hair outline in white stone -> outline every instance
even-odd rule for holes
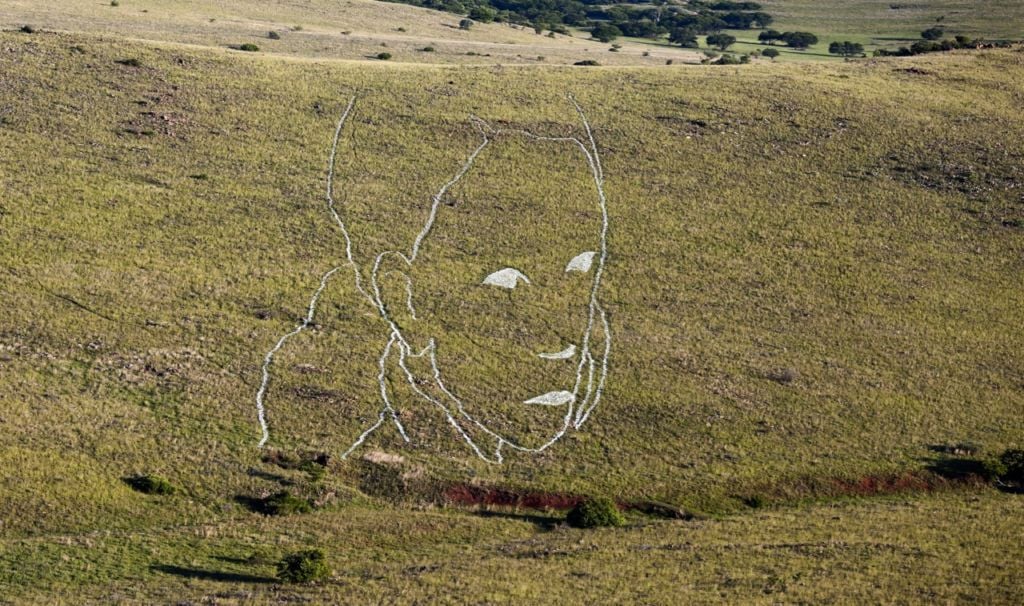
[[[443,185],[433,197],[427,220],[412,245],[408,255],[398,251],[386,251],[377,255],[370,275],[371,291],[364,289],[360,269],[353,259],[350,234],[335,205],[333,191],[336,152],[343,127],[357,100],[352,97],[337,124],[328,162],[327,201],[331,216],[344,238],[346,246],[346,264],[352,269],[356,289],[374,306],[389,328],[389,336],[378,361],[378,382],[382,405],[375,422],[360,434],[341,457],[346,458],[390,418],[405,441],[409,438],[390,399],[386,379],[387,361],[394,348],[398,353],[398,363],[413,393],[443,411],[448,421],[479,458],[489,462],[502,463],[504,445],[516,451],[531,453],[542,452],[561,439],[570,428],[580,429],[600,402],[604,390],[611,347],[611,334],[607,316],[597,298],[608,254],[607,241],[609,221],[601,161],[589,122],[582,109],[573,97],[568,95],[588,135],[586,143],[575,137],[545,137],[521,130],[495,130],[480,118],[470,117],[482,139],[453,178]],[[573,258],[566,267],[566,271],[589,272],[596,256],[597,265],[589,295],[587,322],[578,351],[580,356],[573,391],[553,391],[525,400],[523,405],[566,406],[562,427],[539,447],[527,447],[492,430],[467,412],[463,403],[445,384],[437,363],[435,342],[432,338],[425,349],[414,351],[391,316],[382,298],[379,281],[382,260],[392,255],[409,267],[416,261],[423,241],[431,233],[442,197],[469,172],[478,156],[491,143],[492,138],[502,134],[516,134],[537,141],[566,143],[582,152],[593,178],[601,214],[600,250],[585,252]],[[261,383],[255,399],[262,433],[259,447],[264,446],[270,437],[265,410],[265,400],[273,358],[289,338],[305,329],[313,320],[317,303],[328,282],[343,266],[339,265],[324,274],[310,302],[307,315],[297,327],[282,337],[264,358]],[[435,385],[452,403],[447,405],[421,389],[405,361],[410,358],[427,358]],[[521,281],[530,285],[529,279],[517,269],[505,268],[487,276],[482,283],[511,289]],[[498,442],[493,453],[485,453],[462,425],[474,427]],[[591,336],[598,321],[604,338],[599,362],[591,351]],[[577,345],[573,344],[561,352],[537,354],[542,358],[553,360],[569,359],[577,354]],[[406,306],[415,320],[411,279],[406,275]]]

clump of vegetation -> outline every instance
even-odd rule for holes
[[[465,30],[469,30],[473,26],[474,22],[470,19],[462,19],[459,23],[459,29]]]
[[[579,66],[599,66],[600,64],[595,60],[580,60],[582,61],[575,62],[574,65]]]
[[[940,40],[934,37],[934,30],[939,28],[934,28],[926,30],[922,33],[923,40],[916,42],[909,47],[901,47],[896,50],[878,49],[874,52],[874,56],[890,56],[903,57],[935,52],[942,52],[961,49],[974,49],[999,47],[1004,48],[1010,46],[1009,42],[997,42],[987,43],[980,40],[973,40],[965,36],[958,35],[951,39]]]
[[[755,509],[759,509],[764,507],[768,504],[766,498],[760,495],[753,495],[743,499],[744,504],[751,508]]]
[[[566,517],[569,525],[578,528],[615,527],[622,526],[626,520],[613,500],[605,497],[597,497],[584,500],[573,508]]]
[[[257,508],[262,514],[278,516],[307,513],[312,512],[312,505],[308,500],[296,496],[287,491],[281,491],[256,502]]]
[[[737,39],[731,35],[722,33],[718,33],[707,36],[706,41],[709,46],[713,46],[723,51],[735,43]]]
[[[323,551],[319,549],[312,549],[291,554],[283,558],[277,565],[277,576],[283,583],[309,583],[327,578],[330,574],[330,569]]]
[[[122,65],[130,67],[141,67],[141,61],[136,58],[129,58],[125,59],[117,60],[115,62]]]
[[[239,46],[238,50],[249,52],[256,52],[260,50],[256,44],[250,43],[246,43]]]
[[[1003,485],[1018,488],[1024,488],[1024,450],[1016,449],[1011,449],[1003,452],[1000,456],[984,461],[984,469],[989,479]]]
[[[381,52],[376,55],[377,60],[390,60],[392,57],[391,53],[385,52]]]
[[[764,49],[761,53],[761,55],[770,59],[773,60],[780,55],[780,51],[776,49],[772,48],[767,48],[769,49]]]
[[[847,41],[842,42],[832,42],[829,46],[829,53],[842,56],[846,58],[863,55],[864,53],[863,44]]]
[[[436,51],[435,47],[431,46],[427,46],[423,48],[422,47],[421,52],[434,52]]]
[[[267,37],[272,40],[280,40],[281,38],[280,34],[278,32],[274,31],[269,31]]]
[[[141,493],[167,496],[173,494],[176,490],[174,486],[166,479],[160,476],[148,474],[133,476],[125,479],[125,482],[133,489]]]
[[[20,32],[28,34],[32,34],[36,32],[37,31],[33,26],[29,25],[24,25],[20,28]]]
[[[608,43],[622,35],[622,31],[614,25],[606,23],[600,23],[591,28],[591,34],[592,38],[604,43]]]

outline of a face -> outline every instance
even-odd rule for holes
[[[543,137],[525,131],[495,130],[481,120],[473,120],[484,139],[454,178],[434,196],[431,212],[409,255],[387,252],[378,255],[371,278],[378,307],[393,329],[388,347],[398,345],[401,358],[427,356],[434,381],[447,403],[417,387],[417,378],[404,363],[400,364],[411,387],[418,395],[443,410],[449,421],[481,459],[501,463],[503,446],[524,452],[540,453],[563,437],[570,427],[579,429],[586,421],[601,397],[607,372],[607,357],[610,350],[610,333],[606,314],[596,299],[607,255],[607,211],[603,188],[603,174],[589,125],[581,109],[573,102],[588,133],[590,148],[578,139],[570,137]],[[381,260],[394,253],[410,268],[415,264],[422,244],[433,230],[441,198],[470,171],[479,154],[499,135],[520,135],[532,140],[561,143],[579,150],[591,172],[602,221],[599,234],[599,250],[579,252],[567,261],[564,273],[580,271],[592,272],[587,321],[579,341],[560,351],[539,351],[533,354],[551,364],[565,364],[568,359],[576,359],[576,376],[572,389],[555,389],[522,401],[523,406],[565,407],[561,426],[538,447],[528,447],[492,429],[469,413],[464,402],[445,383],[437,355],[437,343],[432,337],[424,350],[414,351],[382,301],[378,276]],[[482,280],[481,287],[513,289],[534,287],[528,275],[521,268],[505,267],[487,274]],[[491,456],[482,450],[467,430],[467,425],[497,440],[497,447]],[[592,352],[591,341],[597,329],[605,335],[605,346],[598,361]],[[407,304],[411,317],[416,318],[412,304],[412,280],[407,280]],[[384,395],[387,388],[381,380],[381,390]],[[397,416],[392,416],[401,430]]]
[[[329,161],[327,198],[332,217],[345,238],[348,264],[353,271],[356,289],[372,303],[389,327],[388,338],[379,361],[379,385],[383,406],[375,423],[361,434],[341,456],[346,457],[357,448],[390,417],[403,438],[408,442],[409,438],[391,402],[385,378],[387,362],[396,350],[398,354],[398,364],[415,394],[444,411],[450,425],[454,427],[479,458],[489,462],[502,463],[504,445],[521,452],[540,453],[562,438],[570,428],[580,429],[600,401],[607,375],[611,338],[607,316],[597,299],[607,255],[608,212],[603,187],[603,171],[589,122],[575,98],[569,97],[586,131],[587,144],[575,137],[546,137],[519,130],[495,130],[478,118],[471,119],[483,139],[453,178],[433,196],[429,216],[407,254],[394,250],[378,254],[369,277],[369,291],[364,287],[362,273],[351,254],[351,239],[341,216],[336,212],[332,192],[335,154],[342,128],[355,103],[353,97],[338,123]],[[539,447],[527,447],[494,431],[468,413],[462,401],[446,386],[437,359],[436,342],[432,337],[426,347],[418,351],[414,350],[383,300],[380,281],[382,262],[393,257],[407,268],[412,268],[417,259],[421,246],[433,229],[442,197],[471,170],[479,154],[497,137],[504,134],[519,135],[531,140],[562,143],[580,150],[591,173],[601,215],[599,250],[578,252],[566,265],[565,272],[592,272],[586,325],[579,342],[570,344],[562,351],[539,351],[534,354],[548,364],[566,364],[568,360],[576,360],[576,378],[571,392],[565,389],[549,391],[523,401],[522,406],[565,407],[561,427]],[[269,367],[274,355],[288,339],[311,323],[318,298],[331,278],[343,266],[338,266],[325,274],[318,289],[311,300],[307,316],[295,330],[285,335],[266,356],[263,369],[263,381],[257,394],[257,407],[264,436],[259,446],[266,444],[269,433],[264,417],[263,400],[269,378]],[[505,268],[488,274],[482,279],[481,287],[516,289],[530,284],[529,276],[514,268]],[[424,358],[428,360],[435,385],[443,395],[438,398],[417,387],[417,378],[406,363],[409,358]],[[493,453],[485,453],[467,431],[468,426],[498,441]],[[413,282],[405,274],[407,294],[405,305],[414,321],[416,317],[412,296]],[[603,334],[603,346],[596,357],[592,351],[592,335]]]

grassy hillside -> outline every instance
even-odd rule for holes
[[[101,601],[210,595],[231,581],[258,593],[274,556],[305,543],[326,544],[340,577],[317,591],[405,599],[442,588],[487,602],[516,589],[526,599],[555,584],[518,558],[566,561],[543,572],[573,579],[556,591],[627,592],[609,572],[670,552],[652,579],[702,599],[763,599],[765,588],[816,601],[859,590],[876,600],[917,572],[910,586],[923,599],[1007,600],[1021,589],[1002,563],[1021,556],[1011,532],[987,524],[1020,524],[1020,499],[988,491],[878,504],[807,507],[691,523],[660,522],[615,534],[540,533],[528,520],[486,519],[447,510],[416,513],[369,498],[450,481],[661,500],[718,514],[740,511],[749,494],[793,494],[809,478],[847,478],[919,470],[935,461],[934,446],[973,441],[987,454],[1022,442],[1024,371],[1018,352],[1024,331],[1021,85],[1024,56],[1018,49],[822,65],[788,64],[699,69],[447,67],[294,61],[68,34],[0,33],[0,280],[6,311],[0,319],[0,546],[6,596],[30,601],[59,590]],[[388,423],[346,462],[338,457],[378,415],[377,361],[386,331],[349,279],[329,282],[313,325],[278,356],[267,405],[272,448],[332,454],[328,476],[318,483],[262,462],[254,399],[264,355],[302,316],[323,273],[345,261],[344,244],[324,201],[327,160],[338,118],[354,95],[356,105],[339,140],[334,194],[351,230],[354,260],[366,268],[378,252],[407,247],[427,219],[431,196],[457,171],[482,137],[471,115],[499,130],[523,129],[551,137],[587,137],[567,92],[586,110],[603,164],[609,216],[608,263],[600,296],[614,340],[604,398],[586,426],[539,455],[509,452],[504,466],[481,462],[436,411],[408,393],[400,376],[386,376],[411,445]],[[597,214],[579,152],[506,133],[444,199],[414,278],[424,337],[436,336],[459,393],[470,394],[474,412],[528,441],[547,435],[553,421],[543,411],[494,403],[528,382],[555,386],[559,373],[533,375],[517,355],[558,350],[578,297],[547,294],[569,257],[594,246]],[[283,485],[316,499],[322,511],[285,522],[248,513],[237,498],[267,495]],[[506,293],[473,289],[489,271],[550,258],[528,288]],[[134,493],[121,478],[153,472],[167,476],[180,492],[166,500]],[[982,573],[941,583],[963,561],[974,561]],[[369,545],[339,542],[337,536],[369,536]],[[765,549],[788,554],[765,565]]]
[[[475,23],[469,30],[459,29],[459,15],[371,0],[305,0],[301,2],[232,0],[224,1],[202,0],[123,0],[117,7],[89,0],[69,0],[58,3],[11,0],[0,5],[0,29],[15,29],[27,24],[42,29],[112,35],[118,37],[229,49],[245,44],[256,44],[262,53],[305,58],[359,60],[372,59],[383,51],[392,54],[391,61],[409,63],[480,64],[569,64],[588,59],[611,65],[661,65],[671,58],[675,62],[697,62],[701,56],[692,50],[625,43],[621,50],[612,54],[609,44],[563,35],[539,35],[531,28],[501,24]],[[267,38],[272,30],[280,39]]]

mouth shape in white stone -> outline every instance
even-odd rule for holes
[[[535,397],[523,402],[529,404],[551,406],[559,406],[571,403],[575,400],[575,395],[567,391],[553,391]]]
[[[575,355],[576,349],[576,345],[571,345],[559,352],[551,353],[546,353],[548,352],[538,354],[538,357],[545,359],[553,360],[568,359]]]

